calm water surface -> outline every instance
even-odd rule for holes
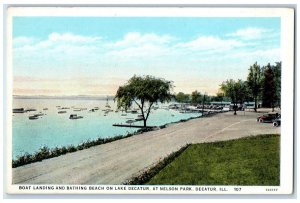
[[[43,146],[47,146],[50,148],[72,145],[77,145],[85,141],[95,139],[99,137],[103,138],[116,136],[134,132],[138,128],[129,128],[117,127],[111,126],[115,123],[124,123],[129,119],[136,119],[138,114],[133,114],[129,113],[125,116],[121,116],[122,112],[111,112],[104,116],[105,112],[101,110],[108,109],[104,106],[108,103],[104,100],[80,100],[42,99],[13,99],[13,108],[34,108],[38,111],[23,113],[14,113],[12,121],[13,134],[12,139],[13,159],[26,153],[33,153]],[[168,106],[168,104],[158,104],[159,109],[152,110],[146,125],[156,126],[202,115],[199,113],[191,113],[183,114],[171,109],[169,110],[162,108]],[[40,112],[47,114],[36,120],[29,120],[29,116]],[[58,110],[57,106],[68,107],[71,109],[62,109],[68,112],[64,114],[58,114]],[[83,118],[74,120],[69,119],[69,114],[76,114],[84,117]],[[113,101],[109,101],[112,110],[116,110],[116,105]],[[94,112],[89,112],[90,109],[95,107],[99,107],[99,110]],[[87,110],[78,111],[74,111],[74,108],[87,108]],[[142,122],[136,122],[137,125],[142,125]],[[48,108],[48,110],[43,110],[44,108]]]

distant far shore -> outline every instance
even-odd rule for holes
[[[83,95],[65,96],[55,96],[37,95],[13,95],[13,98],[16,99],[58,99],[69,100],[73,100],[77,99],[77,100],[81,99],[92,100],[108,100],[106,99],[113,100],[114,98],[115,97],[110,95],[108,96],[97,96]]]

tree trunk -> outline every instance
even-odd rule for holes
[[[254,109],[256,113],[257,111],[257,97],[255,97],[255,106]]]
[[[144,127],[146,127],[146,119],[143,120],[144,123]]]

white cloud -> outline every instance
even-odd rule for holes
[[[147,34],[143,34],[136,32],[130,32],[126,34],[123,39],[115,42],[110,43],[109,45],[113,47],[125,47],[142,46],[146,44],[159,45],[166,44],[170,42],[175,40],[176,38],[172,36],[168,35],[159,35],[152,33]]]
[[[268,29],[253,27],[248,27],[250,28],[240,29],[235,32],[227,34],[227,36],[234,37],[238,37],[244,40],[245,40],[261,39],[262,38],[264,34],[270,33],[273,30]]]
[[[43,40],[35,38],[22,37],[18,37],[13,39],[13,43],[14,47],[19,48],[19,49],[27,52],[28,51],[41,51],[41,49],[47,49],[55,47],[58,47],[62,45],[75,46],[92,46],[98,43],[99,44],[100,43],[102,38],[98,36],[96,37],[87,36],[75,35],[71,33],[61,33],[63,34],[56,33],[53,33],[49,34],[47,39]]]
[[[229,39],[222,39],[218,37],[210,36],[201,36],[196,39],[195,40],[183,43],[180,43],[176,45],[179,48],[187,48],[200,51],[208,51],[213,50],[217,52],[227,51],[232,49],[236,47],[241,47],[247,45],[237,40]]]
[[[75,35],[71,33],[65,33],[61,34],[57,33],[52,33],[48,36],[48,40],[54,42],[62,41],[64,42],[81,43],[87,43],[96,42],[102,39],[100,38],[102,37],[92,37],[88,36],[88,37],[85,36]]]
[[[280,48],[275,48],[271,49],[268,49],[252,51],[248,51],[246,50],[242,52],[233,53],[229,55],[228,53],[228,57],[235,58],[246,59],[254,62],[255,61],[259,61],[263,63],[262,65],[266,65],[266,63],[271,63],[280,61]],[[274,61],[275,60],[277,61]]]
[[[17,37],[13,39],[13,46],[15,47],[19,47],[21,46],[33,44],[36,40],[34,38],[22,36],[23,37]]]

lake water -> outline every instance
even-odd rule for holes
[[[13,159],[26,153],[33,153],[43,146],[46,146],[50,148],[72,145],[77,145],[85,141],[95,139],[99,137],[103,138],[116,136],[134,132],[138,128],[120,127],[114,127],[113,124],[118,123],[126,124],[125,122],[129,119],[136,119],[138,114],[133,114],[129,113],[125,116],[121,116],[122,112],[111,112],[104,116],[105,112],[103,111],[107,102],[104,100],[79,100],[75,99],[71,100],[61,99],[13,99],[13,108],[33,108],[38,110],[36,111],[21,113],[14,113],[12,120],[12,141]],[[175,110],[169,110],[165,108],[169,104],[158,104],[158,110],[152,110],[147,122],[147,125],[152,126],[158,126],[188,118],[201,116],[201,113],[180,113]],[[40,112],[47,114],[36,120],[29,120],[29,116]],[[58,114],[59,109],[56,106],[67,107],[71,109],[63,109],[68,113]],[[70,114],[76,114],[84,117],[81,119],[69,119]],[[109,101],[112,110],[116,110],[116,103]],[[88,111],[95,107],[99,107],[99,111],[91,112]],[[87,108],[87,110],[78,111],[74,111],[74,108]],[[136,122],[135,125],[142,125],[142,122]],[[48,108],[48,110],[43,110],[44,108]]]

